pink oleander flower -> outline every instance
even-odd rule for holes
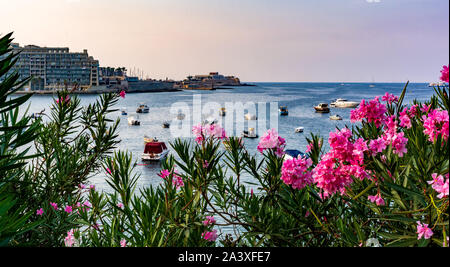
[[[58,206],[57,203],[55,203],[51,202],[50,205],[55,209],[53,210],[58,210]]]
[[[251,197],[253,197],[254,193],[253,188],[251,190]]]
[[[441,71],[441,75],[440,80],[444,82],[449,83],[449,68],[448,64],[447,66],[444,65],[442,70]]]
[[[204,125],[200,124],[193,126],[192,131],[195,136],[195,141],[199,144],[201,144],[208,136],[214,138],[220,139],[224,139],[227,138],[225,130],[219,125],[215,124],[208,125]]]
[[[120,242],[120,246],[122,247],[126,247],[127,244],[125,239],[122,239]]]
[[[380,137],[380,138],[372,140],[370,142],[369,146],[371,153],[373,156],[384,151],[386,148],[385,140],[384,139]]]
[[[165,169],[163,170],[161,170],[160,174],[157,175],[164,179],[170,176],[171,172],[169,170]]]
[[[203,167],[203,168],[207,169],[209,165],[208,161],[206,160],[204,160]]]
[[[201,235],[205,240],[213,242],[217,239],[217,230],[214,230],[210,232],[205,232]]]
[[[429,112],[431,108],[431,103],[430,105],[422,104],[422,108],[421,106],[420,111],[423,113],[427,113]]]
[[[418,104],[416,104],[410,107],[412,108],[409,109],[409,113],[411,117],[416,116],[417,114]]]
[[[286,145],[286,142],[284,138],[280,137],[275,129],[270,129],[261,137],[257,148],[260,153],[263,153],[265,149],[270,149],[274,150],[276,155],[280,157],[284,155],[284,149]]]
[[[449,116],[447,111],[433,110],[426,115],[423,115],[422,117],[424,129],[424,133],[429,136],[429,142],[435,142],[440,135],[444,141],[448,140],[449,134]]]
[[[123,90],[119,93],[120,97],[125,98],[126,92]]]
[[[206,219],[203,221],[202,222],[204,226],[206,226],[211,225],[216,223],[216,221],[214,217],[212,216],[206,216]]]
[[[406,147],[408,140],[408,138],[404,137],[404,132],[400,132],[400,133],[395,134],[391,139],[393,149],[393,153],[397,154],[399,157],[403,157],[403,155],[407,153],[407,149]]]
[[[112,173],[111,169],[107,168],[106,169],[107,173],[111,175]]]
[[[123,208],[124,207],[123,203],[118,203],[117,206],[119,208]]]
[[[80,184],[79,183],[78,188],[82,190],[86,188],[86,185],[82,184]]]
[[[448,196],[449,194],[449,174],[446,175],[446,179],[441,175],[436,174],[438,173],[433,173],[432,176],[433,180],[426,182],[431,185],[432,185],[432,188],[440,195],[436,196],[441,199]]]
[[[394,94],[389,94],[387,91],[383,97],[382,96],[382,101],[386,102],[390,104],[395,103],[393,102],[398,102],[398,97],[393,95]]]
[[[367,103],[363,98],[358,108],[351,110],[351,114],[350,118],[352,123],[359,121],[363,121],[365,119],[369,123],[373,122],[377,126],[375,127],[380,127],[385,119],[386,118],[385,114],[387,109],[385,104],[380,103],[379,98],[380,97],[376,97]]]
[[[65,99],[62,97],[59,98],[61,99],[57,99],[56,102],[56,103],[61,104],[59,103],[64,104],[69,104],[70,102],[70,97],[68,94],[65,98]]]
[[[36,213],[37,215],[42,216],[44,212],[43,208],[41,208],[37,210]]]
[[[428,227],[428,224],[423,224],[419,221],[417,221],[417,229],[418,239],[421,239],[423,237],[426,239],[430,239],[433,234],[432,230]]]
[[[90,190],[94,190],[95,192],[95,185],[90,185]]]
[[[70,213],[68,214],[72,213],[73,209],[72,211],[72,206],[67,205],[65,208],[65,212]]]
[[[384,200],[379,193],[377,195],[373,196],[368,196],[368,200],[374,203],[376,203],[377,206],[381,206],[385,205],[385,201]]]
[[[74,229],[71,229],[71,230],[67,232],[67,237],[66,235],[65,240],[64,242],[66,247],[72,247],[75,243],[76,239],[75,241],[74,233]]]
[[[176,174],[174,174],[172,182],[176,187],[176,189],[180,189],[179,188],[184,186],[184,181],[183,183],[182,177]]]
[[[408,113],[408,108],[405,107],[403,111],[399,113],[400,117],[399,116],[400,122],[400,126],[408,129],[412,127],[411,123],[411,119]]]
[[[292,188],[297,189],[301,189],[308,185],[313,184],[312,172],[307,170],[312,164],[312,160],[306,157],[302,158],[299,154],[298,158],[287,159],[283,162],[281,179],[282,179],[284,183],[288,185],[292,185]]]
[[[308,153],[312,151],[313,145],[312,143],[309,143],[306,148],[305,153]]]

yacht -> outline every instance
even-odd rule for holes
[[[359,104],[358,102],[348,101],[347,99],[339,98],[330,104],[331,107],[342,108],[354,108],[358,106]]]
[[[141,103],[137,109],[136,112],[139,113],[149,113],[149,108],[146,104],[142,103]]]
[[[219,111],[219,115],[221,116],[225,116],[226,114],[226,110],[223,106]]]

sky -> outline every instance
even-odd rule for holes
[[[442,66],[449,64],[449,0],[13,0],[0,0],[0,36],[13,31],[15,39],[21,46],[31,44],[50,47],[69,47],[71,51],[80,52],[87,48],[89,54],[100,61],[100,66],[122,67],[140,69],[150,78],[163,79],[167,78],[179,80],[189,75],[204,74],[214,71],[227,75],[234,75],[247,82],[404,82],[433,82],[438,80]]]

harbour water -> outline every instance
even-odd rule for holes
[[[347,125],[351,128],[350,115],[350,109],[332,108],[329,114],[315,113],[313,107],[321,102],[330,103],[337,98],[344,98],[350,101],[355,101],[359,102],[363,99],[371,99],[376,96],[381,96],[388,92],[399,96],[405,84],[399,83],[376,83],[373,88],[367,83],[255,83],[255,87],[239,87],[209,91],[188,91],[153,93],[131,93],[120,99],[116,107],[118,111],[112,115],[112,118],[120,117],[119,134],[121,141],[117,149],[130,151],[136,163],[135,171],[141,174],[137,184],[138,188],[146,187],[150,185],[156,186],[162,181],[158,174],[160,170],[160,163],[146,163],[141,161],[140,157],[144,147],[143,139],[144,135],[155,137],[167,143],[170,150],[173,150],[168,143],[176,139],[171,134],[171,130],[161,127],[164,121],[173,121],[177,114],[170,114],[171,105],[176,102],[185,102],[193,113],[193,95],[201,96],[202,103],[217,102],[222,105],[228,102],[276,102],[280,105],[287,106],[289,111],[289,116],[278,116],[278,132],[287,142],[287,149],[294,149],[305,151],[307,143],[305,138],[310,136],[310,132],[321,135],[327,141],[329,132]],[[428,84],[409,84],[404,103],[409,104],[415,99],[426,101],[435,91]],[[135,116],[136,107],[142,102],[146,103],[150,108],[150,112],[146,114],[138,114],[141,126],[130,126],[127,122],[127,116],[122,116],[120,110],[125,107],[129,115]],[[30,112],[38,112],[44,109],[48,112],[53,98],[49,95],[36,95],[31,98]],[[91,183],[95,185],[98,190],[111,191],[105,180],[106,174],[100,173],[91,178]],[[244,139],[247,150],[255,154],[260,154],[256,149],[259,139]],[[96,100],[97,95],[78,95],[84,105]],[[340,121],[330,120],[328,116],[338,114],[344,119]],[[304,133],[295,133],[295,128],[300,126],[304,127]],[[250,181],[252,177],[244,176],[241,181]],[[236,122],[242,122],[244,118],[237,118]],[[192,119],[187,116],[185,120]],[[325,147],[329,146],[326,141]]]

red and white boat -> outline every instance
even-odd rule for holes
[[[158,161],[162,160],[166,157],[169,152],[168,148],[164,142],[159,142],[158,140],[149,138],[144,138],[145,148],[144,147],[144,152],[140,158],[144,161]]]

